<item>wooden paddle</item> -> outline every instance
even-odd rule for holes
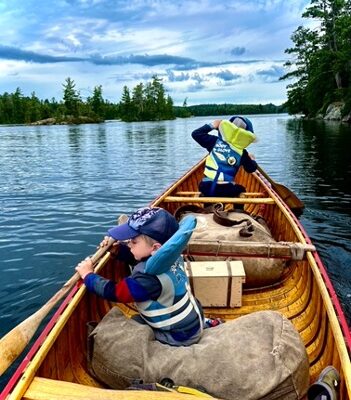
[[[80,279],[80,276],[77,271],[62,287],[55,295],[51,298],[36,312],[23,321],[4,336],[0,341],[0,377],[22,352],[34,335],[40,324],[57,303],[60,300],[67,294]],[[111,238],[106,246],[101,248],[91,257],[94,264],[104,255],[115,240]]]
[[[303,213],[304,203],[289,189],[285,186],[281,184],[277,183],[259,166],[257,168],[260,173],[269,181],[272,187],[275,191],[284,201],[295,215],[298,217]]]

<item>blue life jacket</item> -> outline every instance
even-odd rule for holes
[[[255,140],[255,136],[252,132],[239,127],[226,120],[222,120],[218,128],[219,132],[219,136],[213,148],[206,158],[204,176],[205,174],[205,179],[213,181],[214,185],[218,182],[233,182],[240,166],[241,157],[244,149]]]
[[[207,178],[213,181],[232,182],[238,170],[240,165],[241,155],[236,151],[226,142],[220,138],[218,138],[215,145],[210,153],[206,158],[205,169],[204,173]]]
[[[177,232],[165,243],[158,249],[156,253],[145,262],[139,263],[133,272],[141,272],[148,274],[156,275],[160,282],[162,287],[161,295],[155,300],[150,300],[142,302],[137,302],[136,306],[141,316],[152,328],[167,331],[186,331],[198,328],[197,330],[202,329],[202,318],[195,299],[190,290],[189,282],[184,270],[184,263],[181,253],[185,248],[196,225],[196,219],[192,216],[187,216],[182,221]]]

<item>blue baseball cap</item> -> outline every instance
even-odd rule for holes
[[[125,240],[132,239],[139,235],[143,234],[148,236],[162,244],[166,242],[178,230],[179,225],[174,216],[165,210],[158,207],[145,207],[138,210],[131,215],[126,223],[109,229],[108,234],[116,240]]]
[[[237,126],[254,133],[253,126],[251,122],[248,118],[241,116],[233,116],[228,120]]]

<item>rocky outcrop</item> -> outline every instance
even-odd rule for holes
[[[56,124],[56,119],[54,118],[49,118],[41,120],[39,120],[31,123],[28,125],[52,125]]]
[[[324,116],[324,119],[327,120],[342,120],[342,111],[345,105],[343,102],[334,102],[329,105]]]
[[[342,118],[342,122],[351,123],[351,110],[349,113]]]
[[[29,124],[30,125],[64,125],[81,124],[96,123],[100,123],[104,121],[102,120],[97,118],[93,118],[84,116],[75,117],[71,116],[67,116],[67,117],[59,119],[53,118],[49,118],[41,120],[36,121]]]
[[[337,121],[339,121],[349,123],[351,123],[351,109],[347,114],[343,116],[344,111],[345,107],[345,103],[342,101],[338,101],[340,102],[334,102],[329,104],[325,112],[324,113],[321,109],[312,119],[322,120]]]

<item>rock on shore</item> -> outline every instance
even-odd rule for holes
[[[97,118],[93,118],[84,116],[75,117],[71,116],[65,116],[67,117],[61,119],[53,118],[49,118],[41,120],[36,121],[29,124],[30,125],[65,125],[78,124],[99,123],[103,122],[103,120]]]

